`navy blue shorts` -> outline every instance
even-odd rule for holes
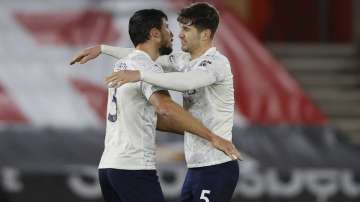
[[[239,175],[239,167],[237,161],[230,161],[228,162],[211,166],[195,168],[190,168],[187,173],[182,190],[181,195],[181,202],[230,202],[238,181]]]
[[[110,169],[99,169],[99,177],[101,189],[105,202],[165,202],[164,198],[157,175],[156,170],[132,170]]]

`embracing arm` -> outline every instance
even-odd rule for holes
[[[166,122],[160,123],[162,128],[168,131],[173,131],[179,133],[186,131],[195,134],[208,140],[211,142],[215,135],[208,129],[198,120],[193,117],[189,112],[185,110],[179,105],[173,101],[167,91],[158,91],[152,94],[149,100],[151,104],[155,107],[157,113],[160,117],[159,121],[163,121],[166,120]]]
[[[191,90],[210,85],[217,81],[215,75],[208,71],[202,70],[195,70],[187,72],[158,73],[149,71],[145,71],[121,70],[113,73],[105,79],[107,84],[113,87],[118,87],[126,83],[131,82],[136,82],[141,80],[147,83],[167,89],[172,90],[178,91],[182,91]]]
[[[105,45],[97,45],[92,47],[83,50],[76,54],[73,58],[70,63],[70,65],[72,65],[76,63],[84,64],[93,59],[97,58],[101,53],[120,59],[126,56],[134,50],[135,49],[129,48],[124,48],[111,46]]]
[[[157,127],[156,129],[160,131],[169,132],[175,133],[180,135],[184,135],[184,129],[177,124],[175,124],[169,119],[168,119],[166,115],[158,114],[157,115]]]
[[[126,56],[131,53],[134,49],[135,48],[129,48],[117,47],[105,45],[101,45],[101,53],[120,59]],[[170,72],[177,71],[175,66],[171,63],[169,59],[169,55],[165,55],[158,57],[156,61],[157,64],[161,65],[165,72]]]
[[[131,53],[134,49],[135,48],[127,48],[104,45],[101,45],[101,53],[120,59],[126,56]],[[170,62],[169,55],[163,55],[159,57],[158,57],[156,61],[155,62],[160,65],[161,65],[164,71],[166,72],[170,72],[177,71],[175,65]]]
[[[151,84],[170,90],[181,91],[191,90],[210,85],[216,81],[216,77],[210,72],[202,70],[192,70],[194,71],[184,72],[159,73],[147,71],[140,71],[140,80],[144,81]]]
[[[71,61],[70,65],[76,64],[74,63],[84,64],[93,59],[97,58],[101,53],[104,54],[111,56],[115,58],[120,59],[126,56],[131,53],[134,49],[135,48],[128,48],[118,47],[106,45],[98,45],[91,47],[83,50],[76,54]],[[177,70],[176,66],[172,63],[170,62],[169,55],[164,55],[157,58],[156,63],[162,66],[162,67],[165,72],[176,72]]]
[[[120,59],[126,56],[131,53],[134,49],[135,48],[127,48],[111,46],[105,45],[101,45],[101,53],[114,57],[118,59]]]
[[[190,113],[174,102],[171,99],[167,91],[157,91],[151,95],[149,100],[156,109],[157,114],[162,117],[158,121],[165,120],[167,121],[161,126],[168,131],[174,131],[177,133],[182,133],[183,131],[187,131],[198,136],[208,140],[216,148],[222,151],[227,154],[230,158],[235,159],[240,159],[240,154],[233,144],[229,141],[218,136],[213,133],[207,128],[198,120],[191,115]]]

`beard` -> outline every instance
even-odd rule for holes
[[[172,47],[160,47],[159,50],[160,55],[169,55],[172,51]]]

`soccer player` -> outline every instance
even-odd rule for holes
[[[163,202],[164,200],[155,169],[155,133],[156,123],[158,129],[183,134],[186,130],[211,142],[213,148],[219,148],[236,160],[240,155],[231,142],[214,134],[188,112],[172,101],[167,91],[143,81],[124,85],[118,88],[109,88],[105,148],[99,166],[99,176],[102,192],[106,202]],[[115,64],[115,71],[124,70],[136,70],[158,72],[162,72],[162,68],[153,62],[162,54],[170,54],[171,48],[172,34],[168,28],[166,15],[161,11],[153,9],[144,9],[136,12],[129,21],[129,31],[130,37],[136,49]]]

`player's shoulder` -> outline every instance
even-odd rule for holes
[[[160,72],[158,73],[163,72],[163,71],[162,67],[154,62],[149,56],[144,53],[140,51],[135,51],[130,54],[129,53],[129,58],[128,58],[134,69],[144,70],[149,71]]]
[[[206,52],[201,58],[201,59],[198,63],[198,67],[196,68],[203,69],[208,71],[212,71],[215,74],[218,79],[218,82],[224,80],[228,75],[230,79],[231,71],[231,67],[229,61],[226,56],[225,56],[219,52],[216,48],[212,48]]]
[[[148,62],[148,60],[145,55],[137,54],[133,52],[126,56],[120,59],[116,62],[115,62],[113,66],[115,70],[128,70],[143,69]]]
[[[211,51],[204,56],[203,59],[207,61],[210,61],[212,64],[217,65],[222,65],[229,64],[229,62],[228,58],[219,51],[215,49],[212,51]]]
[[[146,54],[140,51],[136,50],[135,50],[129,54],[126,59],[130,60],[128,61],[132,63],[143,64],[147,64],[152,61]]]
[[[131,69],[145,69],[153,63],[153,62],[150,57],[143,52],[138,50],[135,50],[133,51],[125,57],[123,59],[126,63],[127,64],[129,65]]]

